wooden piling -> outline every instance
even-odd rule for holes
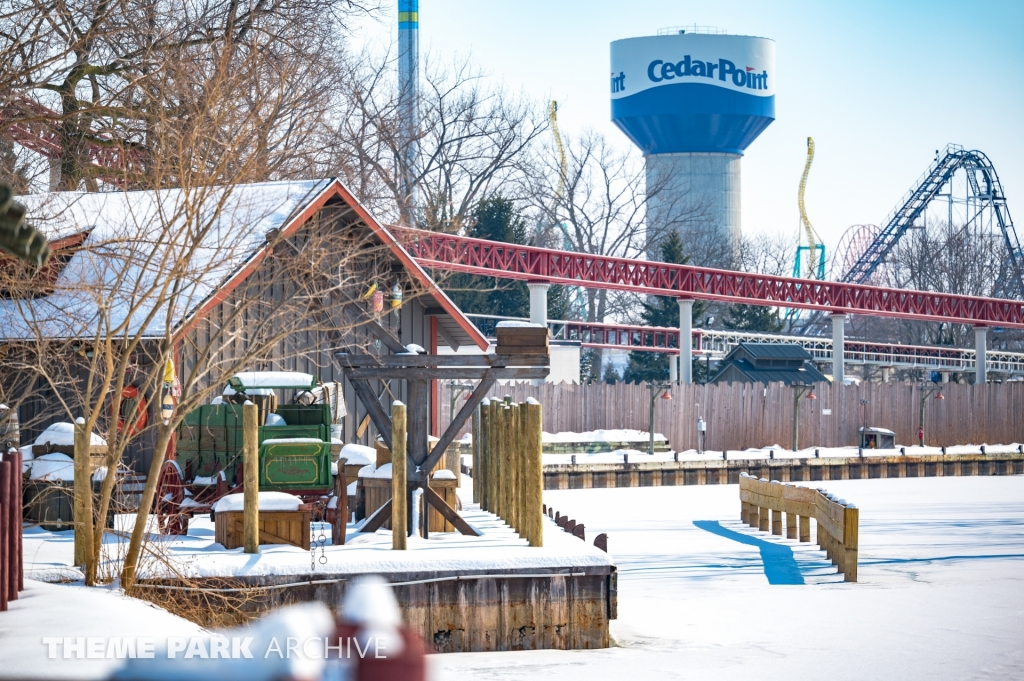
[[[497,514],[500,479],[500,448],[499,425],[499,400],[492,400],[489,406],[487,448],[485,464],[488,468],[487,479],[487,498],[488,502],[487,511]]]
[[[810,542],[810,518],[807,516],[799,516],[799,542]]]
[[[771,531],[773,535],[782,535],[782,512],[774,509],[771,512]]]
[[[472,458],[472,479],[473,501],[479,505],[482,501],[481,466],[481,408],[479,403],[472,412],[471,430]]]
[[[513,402],[510,407],[508,462],[509,466],[509,480],[508,511],[507,520],[509,524],[518,534],[522,535],[522,528],[520,522],[520,502],[519,495],[521,487],[520,478],[520,456],[519,419],[519,405]]]
[[[407,522],[408,503],[407,486],[407,408],[405,404],[395,399],[392,405],[392,487],[391,522],[394,550],[407,550],[408,527]]]
[[[543,547],[543,484],[542,427],[543,422],[542,405],[531,399],[525,404],[526,414],[526,468],[527,474],[526,487],[528,494],[525,508],[527,515],[527,538],[531,547]]]
[[[247,400],[242,406],[243,426],[243,478],[244,482],[243,517],[244,553],[254,554],[259,552],[259,514],[258,505],[259,483],[258,406]]]

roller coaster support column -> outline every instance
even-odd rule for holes
[[[530,310],[530,322],[534,324],[539,324],[547,328],[548,301],[547,296],[550,285],[545,283],[528,283]],[[536,386],[543,385],[544,380],[531,380],[531,384]]]
[[[843,385],[845,376],[844,373],[844,327],[846,318],[846,314],[836,313],[832,313],[830,317],[832,321],[833,343],[833,367],[832,371],[833,379],[833,385]]]
[[[678,299],[680,315],[680,341],[679,372],[678,377],[681,384],[687,385],[692,383],[692,311],[695,300],[689,299]]]
[[[976,370],[975,385],[985,384],[987,380],[986,359],[986,352],[987,348],[986,337],[987,327],[981,326],[974,326],[975,333],[976,357]]]
[[[550,285],[543,283],[528,283],[530,310],[530,322],[536,324],[547,325],[547,314],[548,310],[547,301],[547,296]]]

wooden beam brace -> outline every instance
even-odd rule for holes
[[[391,422],[389,417],[376,397],[367,380],[354,379],[351,375],[347,375],[348,379],[359,399],[363,404],[387,447],[390,449],[392,444]]]
[[[471,526],[453,509],[446,503],[444,499],[428,486],[424,486],[424,493],[429,505],[434,508],[450,523],[462,534],[468,536],[480,536],[483,534],[476,530]]]
[[[450,333],[439,323],[437,325],[437,332],[455,352],[459,349],[460,345]]]
[[[382,527],[384,523],[391,519],[391,513],[392,499],[390,499],[373,513],[367,520],[359,531],[362,533],[373,533]]]
[[[545,355],[431,355],[427,354],[409,355],[378,355],[350,353],[342,351],[335,353],[335,361],[342,368],[413,367],[436,367],[447,368],[460,367],[503,368],[513,366],[546,367],[550,365],[550,357]]]
[[[509,367],[495,368],[473,367],[469,368],[399,367],[372,367],[351,369],[347,370],[348,379],[378,380],[395,379],[418,380],[478,380],[490,375],[497,379],[518,380],[545,379],[551,371],[549,366],[542,367]]]
[[[496,382],[496,378],[489,377],[481,381],[470,395],[438,441],[425,462],[421,467],[424,476],[428,475],[444,453],[466,421],[487,393]]]

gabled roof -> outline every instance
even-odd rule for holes
[[[809,360],[814,358],[801,346],[792,344],[741,343],[728,353],[719,366],[719,370],[709,382],[716,383],[727,378],[727,374],[737,372],[750,382],[761,382],[766,384],[780,382],[790,385],[823,382],[828,380]],[[788,360],[794,363],[799,362],[799,366],[758,366],[753,362],[774,359]]]
[[[779,359],[812,360],[813,356],[802,346],[790,343],[755,343],[741,342],[728,355],[734,355],[738,350],[742,349],[755,359]]]
[[[211,310],[250,275],[269,254],[267,233],[274,228],[286,236],[298,229],[329,201],[342,201],[352,209],[427,292],[426,306],[436,308],[442,338],[486,348],[488,344],[482,335],[388,231],[335,179],[288,182],[273,182],[191,190],[172,189],[132,192],[88,193],[70,192],[30,195],[17,199],[25,205],[34,225],[52,240],[89,232],[84,244],[119,243],[118,248],[103,256],[87,249],[76,253],[60,273],[58,291],[32,300],[0,300],[0,338],[9,340],[31,338],[41,331],[48,338],[72,338],[90,335],[100,321],[99,307],[86,289],[74,287],[74,282],[110,283],[104,326],[125,325],[124,333],[160,336],[168,326],[177,333]],[[147,267],[146,254],[152,263],[174,256],[173,234],[195,229],[198,224],[210,229],[190,263],[194,276],[186,277],[179,310],[159,310],[153,319],[143,321],[152,308],[133,306],[132,289],[159,284],[155,279],[165,270],[155,264]],[[118,276],[119,249],[136,255],[128,277]],[[35,320],[28,326],[25,317]]]

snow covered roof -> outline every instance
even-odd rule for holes
[[[231,377],[228,382],[230,386],[234,391],[265,388],[278,388],[311,389],[316,386],[317,381],[315,377],[309,374],[299,372],[277,371],[255,371],[253,372],[241,372]]]
[[[35,338],[38,333],[48,338],[74,338],[91,335],[96,327],[157,338],[204,314],[219,302],[218,294],[235,289],[267,255],[267,232],[276,229],[284,235],[299,228],[330,200],[339,200],[352,207],[369,229],[388,246],[401,263],[432,297],[443,343],[474,343],[483,350],[488,346],[483,336],[384,227],[368,213],[337,179],[322,179],[215,187],[103,193],[61,192],[18,197],[36,227],[52,240],[88,233],[83,245],[58,273],[53,293],[32,299],[0,298],[0,340]],[[178,262],[185,246],[196,243],[195,231],[202,230],[199,246],[189,257],[182,290],[175,309],[156,309],[145,301],[154,297],[140,292],[159,287],[168,262]],[[98,305],[95,292],[99,288],[106,303]]]

